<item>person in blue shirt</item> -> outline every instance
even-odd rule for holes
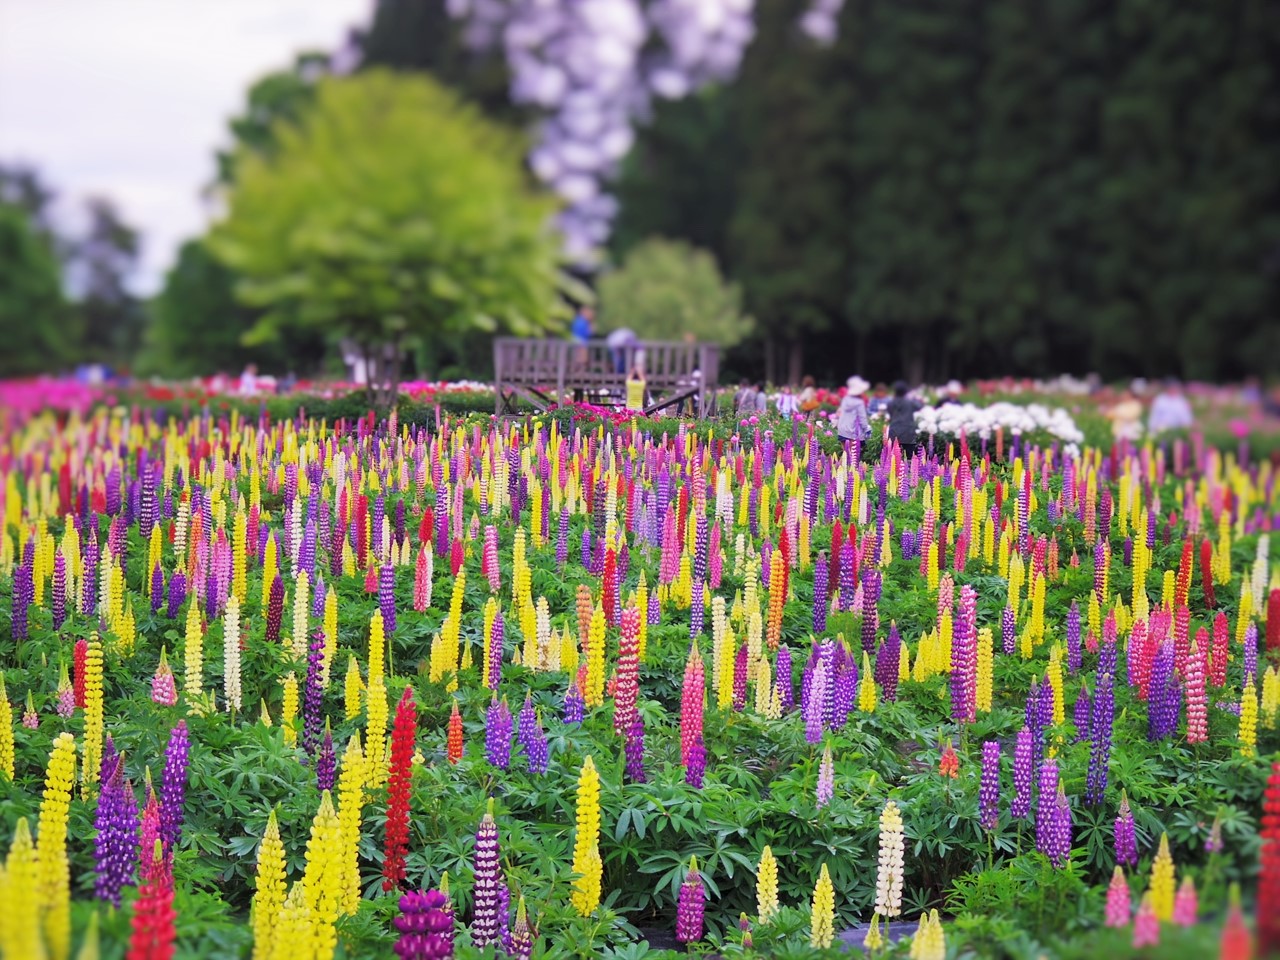
[[[571,336],[576,343],[586,344],[592,336],[594,315],[592,309],[588,306],[581,306],[575,315],[571,327]]]

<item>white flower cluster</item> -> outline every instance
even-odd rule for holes
[[[1037,431],[1043,431],[1058,439],[1071,444],[1081,444],[1085,438],[1070,415],[1064,408],[1050,408],[1040,404],[1019,405],[1006,402],[999,402],[983,407],[967,403],[963,404],[955,403],[921,409],[915,416],[918,429],[929,436],[940,434],[958,436],[962,432],[971,437],[987,439],[993,436],[997,428],[1003,428],[1004,433],[1012,437]]]

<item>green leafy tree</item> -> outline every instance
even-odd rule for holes
[[[397,392],[403,351],[425,341],[475,330],[533,335],[557,324],[561,309],[556,293],[572,285],[560,268],[560,241],[546,226],[556,201],[532,187],[522,168],[520,138],[482,118],[476,110],[430,79],[371,70],[348,78],[326,78],[318,82],[315,105],[296,127],[277,127],[278,146],[270,156],[241,152],[226,219],[216,227],[210,240],[215,253],[244,278],[237,291],[244,303],[264,310],[249,339],[269,343],[287,329],[308,328],[357,343],[371,372],[370,400],[384,404]]]
[[[0,352],[0,378],[52,370],[71,359],[76,340],[73,319],[62,294],[58,261],[25,212],[12,204],[0,202],[0,340],[5,346]]]
[[[89,225],[83,237],[74,239],[69,267],[73,290],[79,295],[75,307],[80,316],[83,329],[81,348],[86,359],[127,366],[135,359],[141,344],[145,317],[141,304],[128,288],[128,280],[136,267],[140,254],[140,238],[138,232],[123,220],[113,202],[106,198],[94,197],[87,202]]]
[[[630,328],[643,339],[678,340],[688,336],[729,347],[741,341],[752,330],[752,320],[742,312],[740,291],[736,285],[725,282],[711,254],[681,241],[671,241],[655,238],[640,244],[628,254],[620,269],[602,275],[598,284],[602,327],[606,329]]]

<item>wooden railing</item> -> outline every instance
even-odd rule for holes
[[[497,414],[515,413],[514,398],[519,397],[541,410],[572,400],[581,400],[599,405],[622,407],[625,403],[627,378],[634,369],[640,371],[646,383],[645,413],[686,410],[704,418],[713,411],[718,375],[719,348],[715,344],[656,341],[641,341],[619,348],[612,348],[602,341],[578,342],[554,339],[526,339],[505,337],[494,340],[494,365]]]

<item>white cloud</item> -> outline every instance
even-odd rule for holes
[[[295,53],[308,49],[336,50],[351,26],[367,22],[371,12],[370,0],[0,0],[0,160],[34,163],[60,194],[63,210],[90,195],[103,194],[117,201],[126,220],[143,231],[143,263],[134,287],[143,294],[156,290],[181,241],[202,232],[208,219],[200,191],[214,177],[214,149],[227,143],[226,122],[242,108],[247,87],[259,76],[290,64]]]

